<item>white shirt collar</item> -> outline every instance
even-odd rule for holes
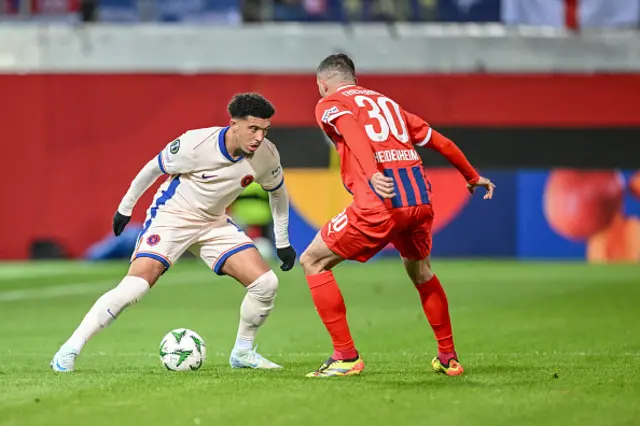
[[[347,84],[349,85],[345,85],[340,87],[335,91],[339,91],[346,88],[350,87],[354,87],[357,85],[353,84]]]

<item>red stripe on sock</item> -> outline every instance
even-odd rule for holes
[[[317,311],[332,339],[334,350],[334,359],[346,359],[355,358],[357,354],[347,321],[346,314],[346,308],[343,297],[331,271],[325,271],[321,273],[307,276],[307,280],[311,293],[312,298]]]

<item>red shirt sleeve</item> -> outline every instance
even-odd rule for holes
[[[411,113],[405,111],[405,119],[411,139],[414,145],[419,146],[426,146],[438,152],[446,158],[465,178],[468,183],[474,183],[479,179],[479,175],[467,159],[463,153],[452,141],[433,129],[425,120]]]
[[[345,114],[336,119],[335,125],[338,131],[342,136],[346,144],[360,165],[368,180],[376,173],[379,172],[375,158],[375,152],[372,146],[369,138],[362,127],[358,123],[353,115]]]
[[[432,130],[430,125],[426,121],[419,117],[411,113],[405,111],[405,121],[410,138],[413,144],[419,146],[424,146],[428,143],[430,139],[432,134]]]
[[[327,134],[336,134],[353,154],[368,179],[374,174],[379,172],[375,158],[375,153],[370,141],[363,128],[359,125],[350,109],[344,104],[335,100],[330,99],[328,100],[322,100],[316,107],[316,118],[319,124]]]
[[[430,140],[428,140],[426,146],[438,152],[446,158],[464,177],[468,183],[473,183],[477,182],[480,176],[467,159],[464,154],[455,143],[437,131],[430,129],[431,131]]]
[[[340,116],[349,114],[353,116],[353,113],[347,105],[332,99],[322,99],[316,106],[316,111],[315,109],[317,124],[327,133],[335,132],[337,135],[335,124],[335,120]]]

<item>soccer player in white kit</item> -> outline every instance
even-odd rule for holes
[[[187,250],[197,255],[217,274],[231,276],[248,289],[240,308],[240,322],[236,342],[229,359],[232,368],[281,368],[254,351],[253,344],[257,331],[273,308],[278,286],[278,278],[262,257],[251,240],[225,213],[226,209],[253,180],[269,191],[277,253],[282,262],[281,269],[288,272],[293,266],[297,255],[288,240],[289,202],[277,148],[265,137],[275,110],[261,95],[249,93],[235,96],[229,104],[230,126],[214,127],[187,131],[168,145],[138,173],[120,204],[114,217],[113,230],[119,236],[129,221],[135,204],[142,194],[162,175],[169,175],[155,195],[132,257],[129,271],[120,284],[98,299],[69,339],[61,347],[51,361],[51,369],[61,372],[73,371],[76,358],[89,339],[116,319],[126,307],[138,302],[181,255]]]

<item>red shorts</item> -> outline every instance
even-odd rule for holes
[[[321,231],[322,239],[332,251],[345,259],[365,262],[375,255],[390,243],[399,251],[402,257],[412,260],[423,260],[431,253],[432,237],[433,211],[432,205],[427,204],[381,211],[370,212],[359,209],[352,204],[324,225]]]

